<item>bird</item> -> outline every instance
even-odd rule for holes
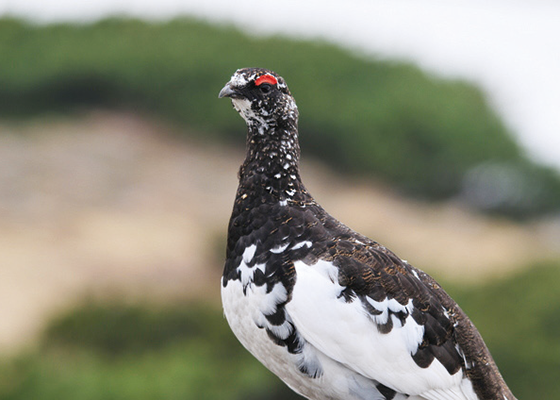
[[[431,276],[403,260],[383,245],[353,230],[337,220],[321,207],[304,186],[299,169],[300,154],[297,105],[284,79],[273,71],[261,68],[243,68],[237,70],[219,93],[219,98],[230,98],[234,108],[247,124],[246,155],[238,173],[239,183],[228,227],[225,264],[221,284],[221,296],[224,315],[235,336],[248,351],[299,395],[314,400],[515,400],[477,329],[458,305]]]

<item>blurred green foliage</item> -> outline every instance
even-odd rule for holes
[[[506,381],[518,399],[556,399],[560,390],[560,315],[560,263],[550,263],[533,266],[514,276],[478,287],[450,291],[453,297],[475,323],[491,351]]]
[[[162,23],[109,19],[90,25],[74,25],[64,24],[37,26],[11,19],[2,19],[0,23],[0,116],[5,118],[52,112],[65,112],[92,106],[129,108],[150,113],[193,128],[185,131],[198,133],[201,137],[243,143],[244,128],[239,118],[224,102],[217,99],[217,93],[237,68],[248,66],[261,66],[276,70],[286,78],[300,108],[301,141],[305,154],[313,153],[340,171],[374,175],[395,185],[405,192],[430,199],[460,196],[478,207],[515,216],[528,216],[560,209],[560,179],[555,171],[530,162],[489,107],[480,91],[464,82],[436,79],[409,65],[369,60],[325,43],[299,42],[278,37],[262,39],[248,36],[228,27],[217,27],[193,20],[183,19]],[[464,177],[479,165],[496,165],[513,171],[513,184],[528,184],[513,191],[494,181],[494,175],[484,173],[465,189]]]
[[[202,305],[165,308],[100,304],[88,304],[58,319],[48,328],[38,350],[0,364],[0,399],[73,400],[183,400],[191,399],[216,400],[300,399],[256,361],[237,341],[229,330],[220,310]]]
[[[12,360],[0,363],[0,400],[94,400],[217,399],[221,400],[300,399],[244,350],[231,333],[219,309],[213,306],[197,305],[178,305],[165,307],[112,305],[91,303],[55,320],[46,331],[40,346],[35,350]],[[510,278],[475,287],[461,289],[445,285],[477,325],[510,387],[519,399],[552,399],[560,389],[560,293],[556,288],[560,279],[560,264],[536,266]]]

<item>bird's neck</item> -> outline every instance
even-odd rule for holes
[[[299,160],[300,152],[298,138],[297,121],[282,121],[282,123],[261,125],[255,124],[248,126],[247,147],[246,158],[240,169],[239,180],[238,198],[243,199],[250,198],[259,198],[261,202],[286,202],[301,201],[306,193],[301,182],[299,171]]]

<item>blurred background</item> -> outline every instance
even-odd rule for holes
[[[237,185],[237,170],[244,157],[245,125],[227,101],[216,96],[237,67],[258,66],[273,69],[285,77],[298,103],[303,160],[302,175],[310,191],[327,210],[353,228],[377,240],[438,279],[478,326],[511,389],[521,399],[559,398],[560,386],[560,83],[560,5],[553,1],[411,1],[218,1],[138,0],[73,2],[67,1],[0,0],[0,400],[47,399],[97,400],[198,399],[299,399],[240,347],[222,317],[218,285],[225,254],[226,228]]]

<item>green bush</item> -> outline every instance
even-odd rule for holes
[[[475,323],[484,338],[509,386],[519,399],[554,399],[560,391],[560,312],[560,292],[557,287],[560,280],[560,263],[545,265],[537,265],[509,278],[473,288],[450,291],[455,299]]]
[[[90,106],[119,107],[152,113],[180,124],[188,125],[203,138],[244,143],[242,122],[216,94],[238,67],[259,66],[275,69],[287,79],[301,111],[301,138],[304,152],[318,156],[340,171],[375,175],[393,183],[406,192],[429,198],[445,198],[464,194],[464,176],[481,164],[503,165],[519,175],[518,181],[531,183],[510,195],[508,191],[494,195],[499,201],[477,205],[490,210],[521,216],[560,209],[560,181],[557,173],[529,162],[488,105],[480,91],[465,83],[434,78],[409,65],[366,60],[334,46],[323,43],[299,42],[278,37],[256,39],[229,27],[215,27],[196,21],[185,19],[162,23],[110,19],[90,25],[59,25],[36,26],[12,19],[2,19],[0,23],[0,116],[13,117],[50,112],[66,112]],[[500,186],[483,180],[482,189],[491,191]]]
[[[116,305],[89,304],[53,322],[46,332],[39,350],[0,365],[0,400],[25,400],[161,400],[214,399],[218,400],[300,399],[245,351],[230,332],[220,310],[212,307],[194,306],[162,308]]]

